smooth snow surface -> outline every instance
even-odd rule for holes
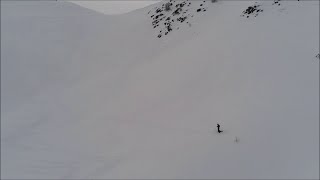
[[[124,15],[114,16],[103,15],[68,2],[22,1],[9,2],[1,1],[1,178],[29,179],[108,178],[207,178],[213,179],[228,178],[298,179],[319,178],[319,60],[315,57],[319,52],[319,1],[281,1],[281,5],[272,5],[272,1],[258,2],[262,11],[258,16],[242,17],[243,11],[255,1],[231,1],[205,2],[206,11],[196,12],[200,1],[189,6],[188,24],[173,22],[174,30],[158,39],[158,34],[164,28],[162,20],[159,27],[153,28],[151,15],[162,3],[156,4]],[[217,134],[216,123],[221,125],[223,133]]]
[[[110,15],[115,15],[127,13],[150,5],[158,2],[160,1],[148,0],[139,1],[135,0],[126,0],[128,1],[122,0],[114,0],[98,1],[94,0],[86,1],[80,0],[82,1],[77,0],[79,1],[69,1],[71,2],[86,8],[88,8],[98,12]]]

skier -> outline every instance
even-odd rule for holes
[[[220,126],[221,125],[217,124],[218,133],[224,132],[220,130]]]

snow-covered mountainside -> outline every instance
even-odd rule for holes
[[[103,15],[68,2],[30,1],[1,1],[1,178],[61,179],[128,178],[208,178],[212,179],[229,178],[298,179],[319,178],[319,1],[216,1],[177,1],[171,1],[169,11],[163,2],[119,16]],[[218,122],[223,132],[219,134],[215,128]]]

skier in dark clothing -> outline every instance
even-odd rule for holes
[[[220,126],[221,125],[217,124],[218,133],[224,132],[220,130]]]

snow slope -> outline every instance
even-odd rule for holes
[[[109,15],[115,15],[127,13],[136,9],[139,9],[150,5],[156,3],[160,1],[140,1],[136,0],[134,1],[130,1],[126,0],[128,1],[68,1],[76,4],[86,8],[91,9],[98,12]]]
[[[185,6],[181,12],[186,12],[187,22],[172,22],[172,30],[165,35],[167,27],[165,19],[158,22],[157,28],[152,25],[157,10],[164,3],[159,3],[127,14],[116,16],[103,15],[68,2],[49,2],[25,1],[1,2],[1,178],[61,179],[78,178],[230,178],[259,178],[314,179],[319,178],[319,60],[315,57],[319,52],[319,1],[281,1],[281,6],[271,1],[257,2],[262,12],[255,12],[248,17],[241,15],[250,6],[256,5],[254,1],[220,1],[216,3],[195,1],[189,6]],[[177,18],[183,15],[172,16],[172,10],[161,16]],[[220,123],[223,133],[216,133],[216,123]],[[197,12],[200,7],[207,10]]]

